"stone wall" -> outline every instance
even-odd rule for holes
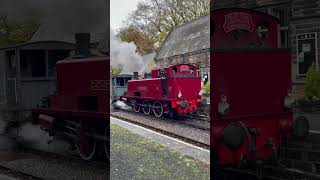
[[[165,67],[170,65],[181,64],[192,64],[199,67],[206,68],[210,67],[210,51],[209,49],[205,49],[196,52],[192,52],[184,54],[173,56],[161,59],[155,59],[156,66],[159,67]]]
[[[187,53],[185,54],[173,56],[161,59],[155,59],[156,66],[159,68],[160,67],[165,67],[170,65],[181,64],[191,64],[196,66],[200,69],[201,73],[201,77],[203,77],[204,73],[208,75],[208,79],[210,82],[210,49],[205,49],[199,51]]]

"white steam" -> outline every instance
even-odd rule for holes
[[[20,135],[19,142],[19,143],[25,147],[37,149],[46,151],[50,152],[61,153],[65,153],[66,149],[69,147],[69,143],[60,139],[56,139],[50,143],[47,143],[52,140],[53,140],[53,137],[49,136],[49,135],[46,131],[41,130],[39,125],[33,125],[30,123],[28,123],[21,127],[19,135]]]
[[[139,72],[144,65],[142,58],[136,51],[137,47],[136,46],[133,42],[130,43],[121,41],[115,34],[111,29],[110,34],[110,53],[111,65],[112,67],[116,67],[121,66],[122,70],[121,74],[131,74],[134,72]]]
[[[114,107],[120,109],[125,110],[129,110],[132,109],[123,102],[119,100],[118,100],[114,103]]]

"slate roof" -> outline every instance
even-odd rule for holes
[[[208,15],[202,17],[198,19],[177,27],[170,32],[167,37],[156,57],[156,59],[160,59],[173,56],[201,50],[210,48],[210,30],[209,32],[210,24],[210,16]]]
[[[28,42],[28,43],[32,42],[49,41],[59,41],[71,43],[75,43],[75,33],[89,33],[87,32],[78,32],[72,28],[72,26],[67,28],[63,27],[58,27],[53,24],[47,23],[43,23],[39,28],[34,34],[32,38]],[[102,25],[94,27],[93,26],[90,30],[91,39],[91,43],[95,43],[99,42],[100,39],[103,38],[103,34],[104,34],[106,30],[106,26],[102,24]]]

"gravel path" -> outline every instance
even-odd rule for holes
[[[208,145],[210,144],[210,132],[204,130],[198,129],[181,124],[174,120],[163,119],[159,119],[152,116],[147,116],[143,114],[137,114],[120,110],[116,111],[114,111],[110,114],[120,117],[125,118],[154,127],[158,128],[165,131],[175,134],[200,142],[204,143]],[[202,123],[206,123],[208,122],[204,122]]]
[[[102,180],[109,179],[108,171],[108,167],[105,167],[105,169],[99,169],[91,167],[82,166],[75,163],[52,159],[38,158],[33,158],[31,159],[20,159],[6,163],[5,162],[6,166],[35,176],[50,180],[62,180],[60,179],[67,180]]]
[[[159,144],[142,137],[138,135],[134,134],[127,130],[115,125],[111,125],[111,179],[118,180],[138,179],[159,180],[168,180],[172,179],[185,180],[205,180],[209,179],[210,173],[209,165],[182,155],[179,153]]]
[[[84,162],[81,163],[70,160],[66,160],[61,158],[56,159],[47,157],[39,156],[33,154],[21,153],[16,153],[1,152],[0,155],[1,163],[2,165],[11,169],[45,179],[52,180],[104,180],[109,179],[109,167],[105,166],[91,164]]]

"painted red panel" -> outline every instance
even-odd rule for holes
[[[230,106],[230,114],[226,117],[234,117],[261,114],[271,114],[284,112],[283,101],[289,90],[291,90],[291,52],[286,50],[262,51],[234,51],[214,52],[214,56],[212,58],[213,63],[212,70],[213,94],[215,98],[219,98],[222,95],[226,95]]]
[[[86,96],[96,96],[98,99],[98,111],[103,112],[109,112],[107,101],[108,97],[109,85],[109,63],[108,58],[104,57],[105,58],[92,58],[73,60],[69,60],[59,61],[57,64],[57,93],[53,101],[57,101],[56,107],[66,110],[79,110],[79,97]]]
[[[130,80],[128,83],[128,90],[127,95],[130,96],[135,96],[135,92],[139,92],[142,94],[139,96],[147,98],[152,98],[161,99],[162,97],[162,88],[161,79],[159,78],[151,78],[153,79],[135,80]]]
[[[222,9],[216,10],[211,12],[211,42],[211,48],[248,48],[257,45],[259,42],[269,47],[276,48],[278,47],[278,21],[275,17],[268,15],[255,11],[247,9],[235,8],[231,8],[229,9]],[[265,38],[260,38],[258,35],[258,26],[262,24],[268,24],[268,36]]]

